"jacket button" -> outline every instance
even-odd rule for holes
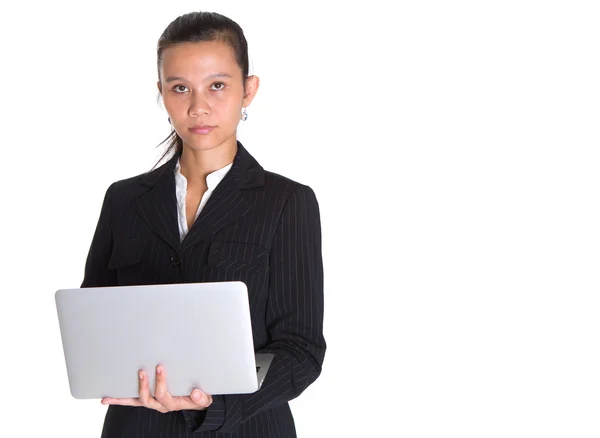
[[[179,265],[181,262],[180,258],[176,255],[172,255],[170,258],[170,263],[173,265]]]

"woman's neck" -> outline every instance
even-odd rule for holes
[[[207,175],[228,165],[233,161],[237,152],[237,141],[231,147],[224,144],[209,150],[195,150],[185,144],[180,159],[180,172],[187,180],[188,186],[205,185]]]

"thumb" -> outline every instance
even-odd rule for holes
[[[206,408],[212,404],[212,396],[206,394],[198,389],[194,389],[192,392],[191,397],[193,403],[198,406]]]

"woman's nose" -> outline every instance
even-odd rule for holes
[[[193,93],[191,101],[190,100],[189,114],[191,117],[195,116],[206,115],[210,113],[210,106],[205,96],[200,93]]]

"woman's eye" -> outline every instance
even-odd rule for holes
[[[185,88],[186,90],[187,88],[187,87],[183,85],[177,85],[173,87],[173,90],[178,93],[185,92]],[[180,89],[183,88],[184,90],[182,90]]]
[[[224,88],[225,84],[219,82],[217,83],[212,84],[211,89],[214,90],[220,90]]]

